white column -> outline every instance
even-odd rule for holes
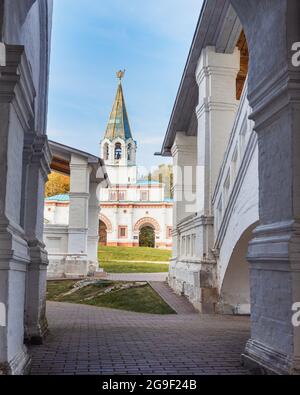
[[[253,110],[252,118],[255,122],[255,129],[258,134],[259,160],[259,196],[260,224],[254,233],[255,237],[250,244],[248,256],[250,262],[251,284],[251,338],[247,344],[244,356],[244,360],[249,367],[258,369],[263,372],[287,374],[300,374],[300,327],[293,324],[293,305],[300,302],[300,123],[300,66],[292,61],[296,53],[293,49],[294,43],[300,42],[299,20],[300,4],[299,0],[275,0],[271,2],[256,0],[249,1],[235,0],[233,4],[243,25],[249,46],[251,60],[248,81],[248,97]]]
[[[30,130],[34,115],[33,103],[35,94],[30,69],[25,56],[23,46],[6,46],[6,65],[0,66],[0,183],[0,298],[1,310],[5,312],[4,322],[0,324],[0,374],[20,374],[27,370],[30,359],[24,344],[24,320],[26,272],[30,261],[28,246],[21,220],[23,183],[22,182],[24,134]],[[23,90],[21,95],[20,85]]]
[[[133,228],[134,224],[133,223],[133,211],[134,211],[132,207],[130,207],[129,206],[127,215],[128,221],[128,243],[134,243],[134,239]]]
[[[207,47],[202,51],[196,71],[196,77],[199,88],[199,103],[196,110],[198,122],[198,189],[197,193],[198,199],[198,213],[211,216],[212,214],[211,202],[217,179],[233,125],[238,105],[236,98],[236,80],[240,67],[240,56],[238,48],[231,54],[216,53],[215,47]]]
[[[87,246],[88,238],[88,222],[89,200],[90,173],[91,171],[87,159],[76,155],[72,154],[70,166],[70,195],[69,218],[68,254],[66,265],[66,275],[88,275],[88,250]]]
[[[174,175],[174,195],[173,218],[173,260],[178,257],[177,251],[180,234],[176,231],[177,226],[182,220],[196,211],[196,184],[197,162],[197,137],[189,136],[182,132],[177,132],[172,151]]]
[[[46,136],[41,135],[35,136],[31,146],[29,137],[29,145],[25,146],[23,161],[23,180],[25,183],[25,189],[23,199],[25,201],[24,214],[24,227],[29,247],[30,261],[28,268],[26,282],[25,323],[25,339],[32,344],[41,344],[44,336],[47,332],[46,309],[46,285],[48,258],[43,241],[44,201],[44,189],[50,169],[49,165],[51,156]]]
[[[94,182],[91,182],[90,185],[89,212],[88,210],[88,251],[89,269],[89,273],[91,274],[98,270],[99,266],[98,259],[99,231],[99,214],[100,210],[99,201],[97,194],[98,183]]]

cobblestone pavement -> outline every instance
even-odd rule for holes
[[[158,282],[165,282],[167,277],[168,273],[144,273],[146,274],[140,273],[123,273],[119,274],[115,273],[117,274],[107,274],[105,275],[105,279],[116,281],[130,281],[128,282],[134,281],[149,282],[153,281]]]
[[[161,375],[174,374],[190,375],[195,374],[248,374],[240,365],[240,356],[249,337],[249,321],[247,317],[212,316],[196,314],[182,315],[156,315],[142,314],[88,306],[50,302],[47,306],[50,332],[43,346],[32,346],[30,350],[32,357],[32,369],[31,374],[56,374],[73,375],[88,374],[92,375],[101,374],[157,374]]]
[[[196,310],[186,297],[178,295],[170,288],[166,282],[150,282],[151,287],[155,290],[168,305],[178,314],[197,314]]]

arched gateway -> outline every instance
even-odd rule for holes
[[[188,78],[183,78],[176,104],[180,111],[175,107],[165,143],[169,144],[173,131],[183,131],[189,137],[196,122],[195,116],[198,94],[196,86],[189,89],[185,81],[193,81],[200,53],[205,47],[215,48],[214,60],[220,54],[232,54],[236,44],[237,34],[244,28],[251,56],[248,80],[248,94],[259,139],[260,220],[249,249],[252,321],[252,333],[244,354],[244,360],[264,371],[293,374],[300,372],[300,339],[298,330],[292,324],[293,304],[299,301],[300,290],[299,273],[299,220],[300,216],[299,161],[300,156],[299,119],[300,65],[292,63],[294,44],[299,42],[299,22],[300,0],[206,0],[194,39],[201,45],[194,43],[185,72]],[[43,247],[41,232],[43,221],[40,208],[43,203],[43,184],[49,170],[50,154],[45,136],[48,68],[50,39],[51,1],[20,1],[2,0],[0,6],[1,49],[3,48],[10,68],[0,59],[0,91],[3,92],[0,112],[3,155],[0,162],[1,184],[0,192],[1,220],[0,239],[2,255],[1,280],[0,301],[6,310],[6,328],[0,329],[0,374],[18,374],[28,371],[29,357],[24,344],[24,330],[28,340],[41,341],[45,328],[45,294],[47,257]],[[219,103],[206,101],[203,106],[197,108],[197,116],[206,115],[209,110],[219,113]],[[187,151],[180,144],[173,153],[186,159],[193,147],[192,143]],[[211,249],[200,257],[208,267],[213,254],[217,255],[218,251]],[[198,219],[209,231],[211,236],[212,217],[208,216]],[[216,67],[206,68],[198,81],[215,72],[223,62]],[[223,73],[218,73],[222,79],[218,92],[226,92]],[[184,236],[186,245],[193,246],[193,234]],[[191,106],[192,123],[184,106]],[[234,175],[234,163],[233,159],[230,176]],[[201,127],[198,133],[207,132],[207,128]],[[190,246],[187,253],[196,253]],[[222,215],[222,200],[218,208]],[[206,163],[212,163],[210,156]],[[244,141],[241,134],[240,145]],[[209,96],[215,100],[218,96]],[[177,209],[180,215],[181,205]]]

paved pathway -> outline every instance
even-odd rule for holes
[[[149,284],[174,311],[178,314],[199,314],[196,310],[186,297],[178,295],[170,288],[166,282],[150,282]]]
[[[119,274],[115,273],[105,274],[105,279],[116,281],[130,281],[128,282],[134,281],[149,282],[153,281],[158,282],[165,282],[167,277],[168,273],[122,273]]]
[[[244,317],[220,316],[212,316],[196,314],[182,315],[154,315],[133,313],[89,306],[50,302],[47,307],[50,332],[43,346],[32,346],[30,350],[32,357],[32,374],[99,374],[182,374],[186,375],[199,374],[248,374],[240,365],[240,356],[249,337],[249,320]]]

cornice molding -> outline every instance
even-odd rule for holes
[[[227,101],[218,101],[213,99],[213,97],[209,97],[211,98],[204,98],[202,103],[199,103],[195,110],[198,120],[206,113],[212,111],[237,111],[237,110],[239,106],[239,102],[237,99],[235,103],[231,101],[225,102]]]
[[[267,127],[286,110],[289,105],[296,103],[300,103],[300,72],[290,71],[287,67],[276,74],[267,77],[249,93],[248,98],[253,110],[251,117],[251,119],[255,121],[255,128],[256,132],[262,131]]]
[[[23,46],[15,45],[5,45],[6,51],[6,62],[5,66],[0,67],[0,103],[4,103],[13,104],[21,124],[24,130],[29,130],[33,127],[34,113],[34,100],[36,96],[32,75],[31,68],[26,56],[25,51]]]
[[[41,169],[44,180],[47,181],[49,175],[51,171],[50,165],[52,157],[51,151],[49,145],[48,139],[46,135],[39,135],[33,132],[25,133],[24,142],[24,151],[23,160],[25,164],[34,165],[38,165]]]

